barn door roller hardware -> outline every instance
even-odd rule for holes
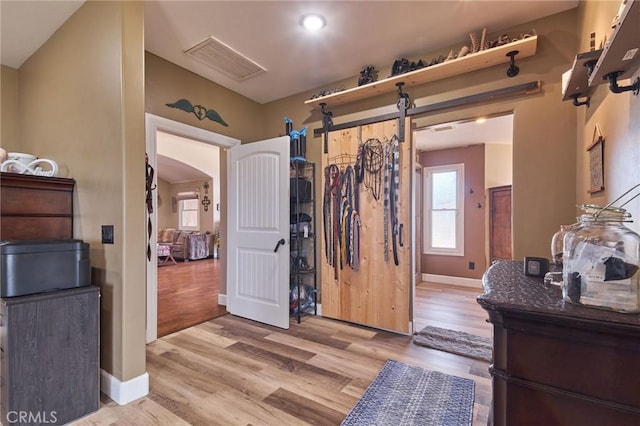
[[[430,113],[450,108],[465,106],[482,102],[489,102],[509,96],[513,96],[518,94],[527,95],[540,92],[541,86],[540,81],[533,81],[531,82],[466,96],[432,104],[411,108],[406,110],[406,116],[410,116]],[[323,115],[323,128],[314,129],[314,137],[318,137],[324,134],[325,148],[325,153],[327,153],[328,147],[328,131],[337,131],[399,118],[400,112],[394,112],[348,122],[340,123],[334,125],[332,120],[333,114],[324,110],[325,104],[320,104]],[[403,135],[405,132],[397,132]],[[405,123],[403,119],[401,123]]]
[[[402,88],[405,83],[403,82],[399,82],[395,84],[398,88],[398,96],[397,107],[399,111],[398,136],[399,142],[404,142],[405,124],[405,120],[407,111],[409,104],[409,95],[403,92]]]
[[[514,77],[519,74],[519,69],[520,68],[515,65],[515,57],[519,52],[518,50],[514,50],[507,53],[506,56],[510,57],[510,65],[507,71],[507,76],[510,77]]]
[[[321,112],[323,116],[322,120],[323,126],[324,149],[324,153],[327,154],[328,152],[328,133],[331,129],[333,125],[333,113],[325,110],[326,104],[324,102],[319,104],[321,108]]]
[[[633,84],[626,86],[619,86],[617,80],[619,76],[624,73],[620,71],[616,71],[603,76],[603,79],[609,81],[609,88],[612,93],[620,93],[632,90],[634,95],[638,95],[640,91],[640,77],[636,78]]]

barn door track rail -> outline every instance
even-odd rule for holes
[[[431,104],[413,108],[408,108],[409,102],[409,95],[401,90],[404,83],[397,83],[399,98],[397,104],[399,111],[380,115],[358,120],[337,124],[333,124],[333,113],[325,109],[326,104],[322,103],[320,104],[323,117],[323,127],[314,129],[314,137],[324,136],[324,153],[328,153],[328,133],[331,131],[337,131],[399,118],[399,140],[403,142],[405,117],[433,112],[449,108],[471,105],[476,103],[492,101],[520,94],[527,95],[540,92],[541,88],[541,81],[533,81],[531,82],[502,88]]]

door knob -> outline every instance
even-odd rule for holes
[[[286,239],[282,238],[277,243],[274,249],[274,253],[277,252],[280,246],[285,244],[285,240]]]

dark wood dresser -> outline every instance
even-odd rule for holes
[[[73,193],[75,180],[66,178],[48,177],[10,173],[0,173],[0,240],[24,240],[58,238],[73,238]]]
[[[100,364],[99,335],[100,295],[98,286],[81,287],[16,297],[0,298],[0,423],[22,425],[63,425],[100,409]],[[0,240],[73,239],[73,194],[75,183],[73,179],[2,173],[0,177]]]
[[[640,315],[619,313],[565,303],[562,299],[560,287],[544,284],[542,279],[524,276],[523,262],[498,261],[487,270],[483,278],[484,293],[478,297],[478,303],[489,313],[489,320],[493,325],[494,354],[490,368],[493,384],[492,421],[493,425],[560,425],[565,426],[610,425],[614,426],[640,425]]]
[[[99,335],[99,287],[84,287],[25,296],[0,299],[0,375],[2,383],[0,387],[0,413],[3,424],[45,424],[62,425],[98,410],[100,402]]]

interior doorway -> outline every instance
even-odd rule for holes
[[[220,225],[220,147],[164,132],[158,132],[156,137],[157,145],[157,184],[156,191],[158,195],[157,224],[158,254],[162,259],[158,261],[158,338],[209,320],[226,313],[225,307],[218,304],[220,289],[220,260],[215,249],[218,242]],[[162,249],[169,255],[160,256]]]
[[[512,242],[511,223],[512,211],[511,207],[512,201],[512,185],[506,185],[504,186],[489,188],[489,256],[490,262],[501,259],[508,260],[512,260]]]
[[[210,145],[225,149],[232,147],[241,142],[236,139],[147,113],[146,118],[146,148],[150,164],[156,171],[158,167],[158,135],[164,133],[188,139],[195,143]],[[156,340],[158,335],[158,279],[157,254],[156,250],[151,250],[151,256],[147,263],[147,322],[146,339],[147,343]],[[149,216],[149,223],[152,230],[149,234],[149,241],[150,247],[157,247],[158,240],[157,236],[158,224],[158,191],[154,190],[152,199],[153,211]],[[225,264],[220,262],[220,285],[226,289],[225,274]],[[220,208],[219,213],[221,230],[226,219],[223,203],[219,202]],[[158,181],[156,173],[154,177],[153,187],[157,188]],[[222,200],[222,190],[217,192]],[[224,177],[222,173],[219,180],[223,181]],[[218,295],[222,301],[223,295]]]
[[[461,202],[456,210],[463,218],[453,232],[462,232],[461,243],[451,243],[460,248],[455,251],[438,253],[438,248],[429,247],[429,231],[433,218],[447,214],[429,207],[426,196],[429,183],[425,181],[420,195],[424,207],[422,214],[422,251],[419,263],[422,280],[426,281],[473,287],[481,290],[481,277],[491,261],[490,246],[490,227],[489,188],[507,186],[512,184],[513,122],[513,113],[506,113],[480,119],[474,118],[424,127],[414,130],[414,143],[418,162],[423,168],[423,175],[427,176],[426,171],[439,167],[458,167],[463,178],[463,190],[451,196]],[[509,225],[512,217],[508,213]]]

